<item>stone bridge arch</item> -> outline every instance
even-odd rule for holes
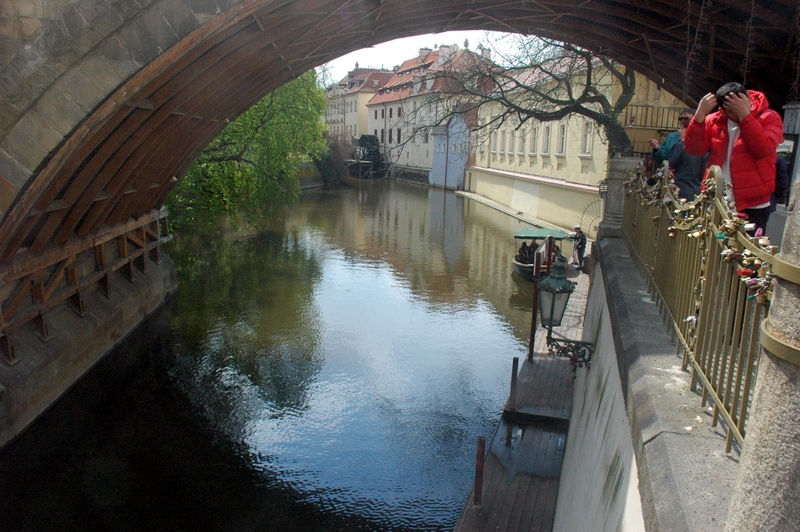
[[[311,68],[356,49],[408,35],[464,29],[511,31],[555,38],[600,51],[630,65],[689,102],[725,81],[742,78],[742,60],[747,57],[747,85],[764,91],[778,109],[797,82],[798,5],[794,0],[776,0],[755,4],[754,0],[678,1],[545,0],[509,2],[494,0],[158,0],[134,2],[120,0],[22,0],[2,3],[4,33],[0,82],[0,263],[7,264],[57,248],[157,210],[196,155],[226,124],[270,91]]]

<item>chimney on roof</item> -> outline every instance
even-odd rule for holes
[[[425,47],[419,49],[419,61],[424,61],[425,57],[433,51],[429,48]]]
[[[482,47],[480,51],[483,58],[487,60],[491,60],[491,49]]]
[[[355,65],[355,69],[358,69],[359,68],[359,64],[356,60]]]
[[[450,45],[440,45],[439,48],[439,59],[438,63],[439,65],[443,64],[450,59],[452,53],[452,49]]]

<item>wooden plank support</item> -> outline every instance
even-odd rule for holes
[[[2,311],[5,316],[11,316],[15,314],[24,300],[30,292],[33,284],[32,276],[28,276],[27,278],[20,280],[2,307]]]
[[[128,259],[123,261],[123,272],[128,280],[132,283],[134,282],[133,259],[129,257],[128,235],[122,235],[117,239],[118,243],[118,251],[120,259]]]
[[[44,313],[39,313],[32,321],[34,325],[34,332],[43,342],[48,342],[51,338],[49,331],[49,324],[47,319]]]
[[[47,300],[46,295],[45,297],[44,283],[40,282],[34,282],[31,288],[31,293],[33,304],[38,304],[45,303]]]
[[[11,366],[18,361],[12,337],[14,332],[29,324],[41,340],[48,341],[51,337],[46,313],[53,308],[65,303],[80,316],[85,316],[86,310],[83,292],[97,283],[107,298],[111,296],[111,274],[118,269],[133,283],[134,277],[134,264],[146,272],[149,257],[159,263],[161,245],[172,239],[171,235],[159,236],[161,228],[167,229],[165,221],[167,210],[162,208],[147,215],[104,231],[46,254],[20,256],[19,260],[0,268],[0,283],[8,285],[16,281],[16,285],[0,306],[0,360]],[[78,257],[85,252],[94,253],[95,272],[82,277],[77,265]],[[117,258],[109,260],[105,244],[116,239],[118,248]]]
[[[0,335],[0,357],[7,365],[15,365],[19,360],[16,356],[14,345],[10,334],[7,333]]]
[[[132,283],[135,281],[134,268],[134,260],[135,259],[131,258],[123,264],[122,270],[126,278]]]
[[[94,247],[95,255],[95,261],[96,269],[101,270],[105,270],[106,266],[105,243],[100,243]]]
[[[107,298],[111,298],[111,283],[108,271],[105,271],[101,277],[98,280],[99,285],[102,292]]]
[[[68,285],[76,287],[76,292],[69,299],[70,306],[79,316],[84,317],[86,312],[81,290],[78,288],[80,283],[79,279],[79,275],[76,267],[70,267],[67,271],[67,281]]]
[[[161,208],[139,218],[99,232],[91,237],[70,243],[52,252],[41,255],[27,255],[4,267],[0,267],[0,283],[7,283],[41,270],[63,259],[73,255],[78,255],[92,248],[113,240],[137,227],[167,216],[167,208]]]

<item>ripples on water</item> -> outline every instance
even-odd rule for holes
[[[493,432],[507,392],[511,357],[525,355],[524,340],[519,339],[530,314],[508,307],[511,274],[504,256],[501,270],[485,267],[497,260],[486,250],[466,245],[475,234],[495,233],[513,253],[509,232],[468,218],[454,195],[394,184],[369,184],[367,189],[344,189],[335,194],[309,197],[283,220],[280,229],[250,238],[180,244],[172,252],[180,269],[180,288],[167,342],[159,354],[151,382],[142,382],[138,393],[155,396],[123,423],[152,429],[157,436],[139,436],[142,445],[198,446],[207,464],[183,458],[210,499],[227,490],[246,503],[246,510],[224,509],[233,514],[224,529],[248,529],[234,524],[257,523],[285,530],[448,530],[454,526],[472,484],[476,438]],[[193,433],[158,443],[159,421],[172,416],[192,418],[199,428],[167,427]],[[133,459],[120,459],[125,468],[137,468],[138,481],[160,485],[159,473]],[[101,424],[96,439],[121,447],[128,445],[125,435]],[[274,519],[253,516],[265,491],[271,493]],[[237,461],[246,472],[221,480],[214,468]],[[190,502],[175,501],[175,514],[205,505],[202,496]],[[188,529],[198,516],[182,521],[175,515],[175,529]],[[141,498],[130,496],[129,511],[141,509]],[[158,368],[165,369],[169,384],[159,381]],[[450,209],[439,220],[438,201]],[[156,417],[147,409],[162,409]],[[164,523],[155,517],[147,523]]]

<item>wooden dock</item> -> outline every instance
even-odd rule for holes
[[[532,361],[524,360],[517,375],[516,397],[509,397],[502,419],[485,455],[480,505],[475,504],[475,491],[474,486],[455,528],[455,532],[486,531],[551,531],[553,526],[562,463],[565,450],[573,390],[573,377],[568,359],[557,359],[549,356],[546,346],[546,330],[540,327],[536,331]],[[574,340],[581,339],[589,282],[589,277],[570,267],[566,276],[578,284],[570,300],[560,333]]]

